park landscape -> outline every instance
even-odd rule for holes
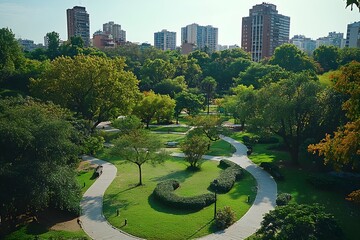
[[[48,33],[49,48],[23,53],[10,29],[2,28],[0,32],[1,57],[0,62],[0,193],[0,239],[92,239],[86,225],[84,209],[95,202],[86,196],[105,176],[108,164],[113,166],[114,179],[109,182],[99,206],[100,212],[95,218],[104,216],[107,222],[126,235],[146,239],[192,239],[210,236],[224,237],[229,232],[243,234],[249,239],[358,239],[360,226],[359,123],[360,49],[320,46],[310,57],[290,43],[278,47],[272,57],[260,62],[253,62],[249,54],[239,48],[211,53],[198,50],[183,56],[177,51],[164,51],[131,43],[114,49],[101,50],[84,46],[81,38],[75,37],[60,47],[57,32]],[[276,189],[255,229],[245,233],[240,231],[241,220],[252,207],[260,204],[255,199],[267,189],[259,188],[259,182],[244,161],[259,170]]]

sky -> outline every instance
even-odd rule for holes
[[[249,16],[249,9],[256,4],[262,4],[262,0],[108,0],[104,1],[94,0],[0,0],[0,28],[7,27],[12,30],[16,38],[28,39],[33,40],[37,43],[42,43],[46,33],[54,31],[59,33],[62,40],[67,40],[67,30],[66,9],[76,6],[84,6],[90,16],[90,37],[96,31],[102,29],[102,24],[112,21],[121,25],[126,32],[128,41],[141,43],[145,42],[153,44],[153,33],[166,29],[177,33],[177,45],[180,45],[181,33],[181,27],[194,23],[201,25],[211,25],[218,28],[218,43],[222,45],[241,45],[241,27],[242,17]],[[315,39],[326,36],[331,32],[342,32],[346,36],[347,24],[360,20],[360,14],[358,9],[345,8],[345,0],[269,0],[265,2],[275,4],[279,13],[290,17],[290,37],[299,34]]]

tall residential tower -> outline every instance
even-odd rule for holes
[[[242,40],[241,45],[244,50],[251,53],[252,59],[255,61],[259,61],[263,58],[272,56],[274,52],[275,48],[289,41],[290,21],[290,17],[279,14],[276,9],[276,5],[271,4],[267,3],[263,3],[254,6],[249,11],[249,16],[242,19]]]
[[[68,41],[71,37],[75,36],[79,36],[83,39],[85,47],[90,45],[90,30],[89,15],[86,11],[85,7],[76,6],[71,9],[67,9],[67,19],[68,37]]]
[[[154,33],[154,47],[162,50],[175,50],[176,48],[176,32],[172,32],[165,30],[160,31],[162,32],[158,32]]]
[[[201,26],[195,23],[192,24],[182,28],[181,31],[181,40],[182,44],[185,43],[193,44],[198,49],[205,50],[209,50],[207,51],[212,52],[216,51],[218,43],[218,28],[213,27],[209,25],[207,26]]]
[[[345,46],[348,47],[360,48],[360,20],[359,22],[355,22],[351,24],[348,24],[347,27],[346,41]]]

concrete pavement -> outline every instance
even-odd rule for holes
[[[227,229],[199,238],[203,240],[227,239],[225,240],[236,239],[244,239],[254,234],[260,225],[264,215],[274,208],[276,204],[277,186],[273,178],[266,172],[261,169],[248,158],[246,153],[247,149],[244,145],[229,137],[223,137],[221,138],[234,146],[236,150],[232,157],[222,157],[204,156],[204,158],[215,160],[227,159],[236,163],[253,175],[257,182],[257,194],[254,203],[243,217]],[[84,230],[92,239],[120,239],[129,240],[140,239],[116,229],[109,224],[104,217],[102,211],[102,205],[104,192],[114,179],[117,171],[116,167],[110,163],[91,157],[84,157],[84,160],[88,160],[95,164],[101,164],[103,167],[103,173],[99,178],[88,190],[84,195],[81,204],[82,214],[80,218]],[[180,153],[175,153],[174,156],[184,157],[184,155]]]

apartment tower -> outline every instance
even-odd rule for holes
[[[172,32],[165,30],[160,31],[162,32],[158,32],[154,33],[154,47],[162,50],[175,50],[176,48],[176,32]]]
[[[360,48],[360,20],[359,22],[355,22],[351,24],[348,24],[347,27],[346,41],[345,46],[347,47]]]
[[[83,39],[85,47],[90,45],[90,30],[89,15],[86,11],[85,7],[76,6],[71,9],[67,9],[67,21],[68,35],[68,39],[69,41],[71,37],[75,36],[79,36]]]
[[[249,11],[249,16],[242,19],[242,37],[241,46],[245,51],[250,52],[253,60],[257,62],[264,58],[272,56],[274,52],[275,48],[285,43],[289,42],[290,21],[290,17],[279,14],[276,9],[276,5],[271,4],[267,3],[263,3],[254,6]]]
[[[112,21],[109,22],[104,24],[103,25],[103,32],[109,35],[111,34],[115,42],[119,44],[120,43],[125,43],[126,41],[126,31],[122,30],[120,24],[116,24]]]
[[[204,50],[210,52],[210,53],[216,51],[218,43],[218,28],[212,27],[211,25],[205,26],[201,26],[195,23],[192,24],[182,28],[181,31],[181,40],[182,44],[187,43],[194,45],[197,49]]]

